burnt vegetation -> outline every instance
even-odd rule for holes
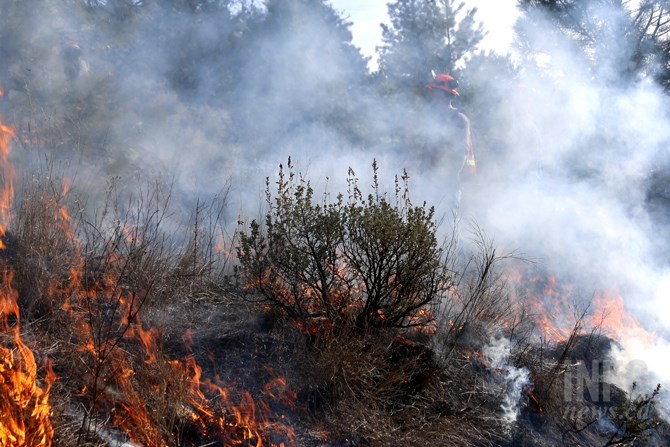
[[[531,315],[513,299],[501,266],[520,261],[515,256],[501,256],[478,234],[480,252],[469,256],[457,255],[450,236],[440,244],[432,210],[410,204],[407,178],[400,178],[390,196],[380,191],[376,163],[370,193],[366,198],[351,171],[348,198],[315,200],[309,182],[289,165],[277,174],[277,195],[270,194],[266,224],[242,223],[235,234],[222,233],[217,220],[225,193],[207,205],[199,205],[183,224],[174,220],[170,185],[156,182],[121,200],[121,185],[110,183],[106,203],[98,215],[85,212],[78,192],[58,189],[59,178],[52,173],[29,182],[16,218],[3,239],[12,245],[3,265],[14,273],[4,284],[18,291],[21,335],[38,357],[37,386],[44,386],[50,370],[57,376],[48,398],[56,445],[106,445],[126,439],[144,445],[351,445],[553,445],[557,442],[596,445],[663,445],[667,429],[654,409],[659,389],[630,396],[604,380],[607,371],[584,370],[583,365],[606,357],[612,340],[584,327],[585,311],[577,315],[572,332],[564,342],[544,341]],[[6,328],[19,324],[5,314]],[[239,262],[229,260],[234,249],[239,251]],[[228,247],[213,247],[217,240],[227,241]]]
[[[533,248],[561,240],[556,259],[531,260],[499,247],[478,222],[492,210],[510,216],[499,190],[531,189],[521,213],[541,215],[533,195],[564,188],[564,181],[625,195],[625,210],[662,234],[670,222],[670,162],[655,159],[667,142],[642,112],[608,126],[609,118],[631,105],[653,106],[652,95],[667,95],[670,68],[667,1],[519,1],[522,14],[517,23],[518,60],[479,51],[484,34],[475,10],[455,1],[390,1],[377,68],[353,45],[349,21],[324,0],[85,0],[9,0],[0,2],[0,147],[2,166],[0,196],[0,446],[399,446],[669,446],[665,389],[652,378],[627,384],[612,357],[622,346],[593,306],[600,271],[580,271],[580,289],[570,293],[541,261],[581,263],[564,233],[543,235]],[[461,79],[458,108],[470,117],[476,132],[478,177],[466,178],[460,165],[446,166],[463,155],[442,128],[424,86],[431,69],[446,70]],[[556,51],[559,42],[569,49],[579,80],[566,70],[529,62]],[[574,103],[589,102],[590,129],[561,127],[552,111],[573,106],[571,125],[585,117]],[[643,150],[630,173],[606,163]],[[612,84],[594,112],[589,88]],[[335,163],[333,178],[323,178],[333,160],[364,161],[364,167]],[[653,255],[666,261],[668,240],[660,240]],[[565,94],[565,104],[552,104],[553,91]],[[566,94],[584,89],[587,102]],[[264,187],[257,216],[255,190]],[[552,158],[541,152],[570,147]],[[644,138],[626,127],[650,129]],[[402,172],[386,175],[385,161]],[[436,204],[415,194],[417,190],[442,202]]]

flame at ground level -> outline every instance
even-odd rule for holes
[[[3,447],[50,446],[54,434],[50,418],[51,407],[48,400],[50,388],[55,379],[55,375],[47,363],[46,386],[40,387],[37,382],[37,365],[33,353],[22,340],[19,331],[19,312],[15,292],[8,287],[11,282],[11,275],[4,274],[2,294],[0,298],[1,329],[3,334],[3,342],[0,346],[0,443]]]
[[[626,308],[624,297],[613,287],[596,291],[587,300],[578,296],[571,283],[550,275],[528,275],[515,269],[508,277],[515,287],[518,304],[526,303],[537,327],[540,336],[549,342],[558,343],[567,341],[573,331],[580,333],[592,332],[605,335],[618,342],[634,340],[645,346],[651,346],[656,339],[656,334],[646,329]]]
[[[53,430],[50,417],[51,408],[48,401],[50,388],[55,378],[49,364],[47,366],[46,385],[42,388],[37,383],[37,366],[34,355],[22,339],[20,333],[20,318],[17,292],[11,288],[12,275],[7,265],[1,261],[2,281],[0,288],[0,445],[4,447],[17,447],[50,446],[53,436]],[[15,135],[14,130],[0,121],[0,168],[2,172],[0,195],[0,238],[4,235],[10,219],[9,211],[13,194],[13,169],[7,159],[10,148],[10,141]],[[0,240],[0,250],[5,248],[4,242]],[[3,91],[0,87],[0,97]]]
[[[624,298],[613,290],[608,290],[596,294],[593,299],[594,311],[588,322],[594,327],[600,328],[605,335],[620,342],[626,340],[635,340],[645,346],[651,346],[654,342],[657,335],[653,332],[647,331],[637,319],[626,310]]]
[[[263,400],[256,402],[248,391],[234,393],[218,378],[203,378],[203,369],[192,355],[182,359],[167,359],[158,348],[158,340],[161,334],[157,328],[143,329],[140,322],[131,325],[126,337],[135,339],[139,342],[144,358],[143,363],[150,373],[134,370],[133,360],[125,356],[116,357],[113,361],[114,367],[120,373],[114,379],[123,395],[119,410],[113,422],[124,430],[131,440],[147,447],[152,446],[161,447],[166,445],[163,428],[157,425],[144,393],[148,382],[154,395],[176,398],[178,402],[165,402],[181,409],[181,416],[197,433],[202,440],[216,440],[217,445],[238,445],[262,447],[286,447],[295,445],[294,434],[291,428],[276,420],[268,404]],[[263,387],[262,394],[286,406],[290,406],[297,396],[287,387],[285,379],[277,376]],[[141,374],[142,383],[133,377]],[[240,394],[237,399],[232,394]]]

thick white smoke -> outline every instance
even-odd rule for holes
[[[232,180],[230,223],[240,214],[257,218],[265,176],[273,176],[290,155],[310,180],[334,193],[345,191],[347,167],[353,166],[363,185],[368,185],[373,157],[380,161],[382,182],[392,191],[393,175],[408,169],[413,202],[436,204],[438,216],[450,216],[454,193],[446,188],[451,170],[440,157],[428,161],[422,148],[402,146],[402,133],[439,134],[442,122],[416,103],[415,92],[382,97],[372,94],[377,86],[356,82],[366,61],[358,63],[339,45],[348,36],[333,34],[320,19],[293,1],[292,18],[283,23],[250,22],[258,38],[241,54],[231,53],[228,60],[212,56],[225,52],[224,42],[234,42],[244,30],[229,28],[230,16],[165,15],[147,23],[137,20],[97,29],[90,16],[54,1],[46,13],[29,16],[17,43],[31,48],[30,57],[14,60],[8,70],[16,83],[5,86],[12,104],[40,104],[34,109],[15,112],[33,120],[19,125],[25,130],[70,123],[68,129],[101,136],[94,140],[71,139],[76,147],[49,147],[49,140],[37,144],[73,157],[83,151],[100,154],[88,160],[98,180],[108,174],[125,176],[148,171],[173,173],[179,195],[189,207],[197,195],[215,192]],[[533,17],[532,26],[519,29],[527,34],[535,56],[518,60],[518,79],[501,79],[495,65],[480,71],[464,69],[463,85],[473,85],[470,114],[475,134],[496,135],[496,139],[478,139],[479,177],[464,188],[460,219],[473,220],[500,246],[500,252],[520,251],[541,262],[548,272],[583,289],[583,305],[596,291],[614,287],[622,293],[626,309],[657,335],[653,346],[643,348],[634,340],[622,340],[623,350],[613,354],[619,359],[641,359],[649,366],[647,389],[659,381],[670,386],[667,347],[670,339],[668,318],[670,224],[649,213],[649,182],[653,174],[670,165],[667,149],[670,145],[670,106],[667,95],[644,72],[631,81],[616,78],[631,49],[605,32],[595,46],[600,61],[596,68],[585,54],[541,17]],[[75,80],[68,80],[62,50],[73,41],[81,47],[81,60],[86,67]],[[622,20],[616,10],[598,10],[604,24]],[[203,55],[194,67],[181,62],[191,51]],[[110,61],[107,40],[126,50]],[[35,91],[20,85],[39,85],[47,99],[31,97]],[[524,376],[512,372],[510,383],[521,383]],[[103,94],[115,99],[110,103],[95,102]],[[34,151],[16,155],[35,159]],[[173,30],[167,37],[156,29]],[[235,83],[234,91],[223,89]]]
[[[505,155],[495,158],[496,166],[486,166],[490,179],[480,178],[475,195],[477,219],[500,245],[518,249],[541,261],[549,273],[583,290],[580,306],[588,305],[594,292],[615,288],[621,293],[625,308],[652,336],[636,331],[605,333],[620,340],[622,347],[611,353],[621,372],[632,362],[643,362],[648,368],[644,375],[635,376],[632,371],[616,375],[616,383],[628,390],[635,380],[640,391],[649,392],[657,384],[670,385],[669,341],[667,311],[668,285],[668,223],[650,213],[649,182],[654,173],[667,167],[670,137],[668,96],[645,73],[625,82],[617,78],[622,62],[631,56],[628,47],[613,40],[594,43],[601,59],[595,68],[584,52],[575,48],[574,42],[550,31],[553,25],[541,17],[534,17],[533,26],[525,29],[537,46],[538,57],[520,66],[522,77],[509,91],[500,93],[505,100],[498,110]],[[598,12],[604,20],[613,23],[620,19],[619,12],[602,8]],[[660,396],[667,409],[668,394]]]
[[[491,339],[488,345],[483,348],[482,352],[494,376],[499,377],[502,382],[503,393],[501,406],[504,421],[509,425],[513,424],[517,419],[521,406],[523,394],[531,383],[529,378],[530,372],[525,368],[517,368],[510,363],[510,340],[501,337]]]

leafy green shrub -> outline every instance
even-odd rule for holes
[[[313,188],[303,176],[295,173],[289,159],[286,172],[280,165],[275,196],[270,190],[270,180],[266,179],[266,199],[268,207],[264,226],[254,220],[248,227],[241,229],[238,253],[243,278],[249,287],[259,292],[264,299],[294,318],[304,321],[311,319],[324,319],[331,324],[337,324],[345,320],[352,321],[359,327],[408,327],[426,324],[432,317],[427,307],[443,295],[451,284],[449,271],[443,259],[444,251],[437,239],[433,208],[412,205],[409,199],[407,174],[396,180],[394,202],[379,190],[377,162],[373,162],[374,179],[371,193],[365,198],[359,188],[353,170],[349,170],[347,200],[340,194],[332,203],[325,194],[320,203],[315,203]]]
[[[636,441],[646,442],[654,431],[660,427],[661,423],[657,415],[655,407],[657,397],[660,392],[661,386],[659,383],[654,390],[648,394],[641,394],[628,400],[626,400],[616,407],[612,408],[610,412],[610,417],[612,424],[612,433],[609,439],[604,445],[604,447],[619,445],[630,445]],[[633,383],[631,394],[634,394],[638,384]]]

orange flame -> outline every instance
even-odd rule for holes
[[[53,430],[50,418],[51,408],[48,401],[50,388],[56,377],[47,361],[47,370],[44,389],[37,385],[37,366],[34,355],[31,350],[23,341],[20,334],[20,315],[18,303],[18,294],[11,286],[12,274],[8,267],[2,263],[2,283],[0,287],[0,369],[0,443],[3,447],[36,446],[50,446],[53,436]],[[4,235],[10,219],[10,207],[13,194],[13,167],[7,162],[10,149],[10,141],[15,135],[14,129],[0,122],[0,161],[3,173],[2,186],[0,193],[0,238]],[[0,239],[0,249],[6,248]]]
[[[48,400],[50,388],[55,379],[55,375],[47,363],[46,387],[40,388],[37,384],[37,366],[33,353],[22,340],[19,331],[19,310],[16,301],[16,293],[7,287],[11,280],[11,275],[7,274],[3,277],[5,286],[0,300],[1,316],[1,329],[12,337],[13,347],[0,346],[0,446],[50,446],[53,435],[53,430],[50,420],[50,406]]]
[[[594,298],[593,302],[595,311],[589,319],[590,324],[594,327],[600,327],[604,334],[618,341],[634,339],[646,346],[652,346],[657,334],[647,331],[636,318],[629,314],[625,308],[624,298],[613,290],[609,290],[598,293]]]
[[[84,283],[84,259],[74,259],[68,284],[52,285],[51,292],[63,298],[62,309],[67,312],[78,337],[79,351],[90,356],[93,363],[105,362],[104,380],[88,377],[80,389],[91,396],[95,395],[101,405],[111,405],[114,410],[112,422],[125,431],[131,441],[146,447],[164,447],[174,434],[167,431],[163,421],[152,406],[159,400],[165,411],[175,410],[183,424],[185,419],[202,439],[216,440],[218,445],[252,445],[260,447],[295,445],[291,429],[276,421],[267,405],[262,402],[258,405],[247,390],[240,392],[238,398],[233,398],[230,390],[217,378],[203,378],[202,368],[191,355],[183,359],[169,359],[160,349],[161,331],[156,328],[143,328],[137,297],[121,286],[111,273],[126,261],[120,255],[112,253],[108,257],[100,279],[91,285]],[[105,309],[115,308],[115,327],[126,328],[122,337],[101,339],[98,331],[93,330],[89,319],[92,302]],[[283,401],[292,394],[281,380],[276,379],[265,386],[265,394],[269,399]],[[65,227],[72,224],[66,212],[59,210],[54,217]],[[184,346],[193,345],[192,333],[187,331],[183,336]],[[62,228],[66,235],[73,237],[74,230]],[[140,350],[139,359],[132,355],[135,346]],[[270,441],[276,435],[285,441],[278,443]]]
[[[508,276],[526,298],[540,334],[549,342],[558,343],[566,341],[574,328],[579,312],[570,302],[572,291],[571,285],[554,276],[543,276],[527,277],[522,270],[513,270]],[[635,339],[647,346],[653,345],[656,334],[645,329],[640,322],[626,310],[624,297],[616,292],[616,286],[608,290],[602,290],[595,293],[591,302],[589,313],[582,322],[582,331],[588,331],[595,330],[618,341]]]
[[[234,251],[235,249],[234,244],[228,242],[223,234],[217,234],[214,244],[213,249],[214,253],[220,254],[224,256],[228,261],[234,259],[235,255]]]
[[[10,141],[16,135],[13,129],[0,121],[0,165],[3,171],[2,188],[0,191],[0,238],[4,235],[10,219],[10,211],[11,201],[13,197],[13,184],[14,172],[13,168],[8,162],[8,158],[10,151]],[[0,239],[0,249],[5,248],[4,244]]]
[[[572,316],[570,301],[572,291],[570,287],[560,282],[556,276],[535,276],[527,278],[521,272],[517,271],[509,276],[509,280],[514,280],[518,288],[523,289],[523,293],[527,300],[530,310],[541,336],[546,340],[553,343],[559,343],[566,340],[575,322]]]
[[[90,409],[96,411],[100,408],[113,409],[112,422],[126,431],[131,441],[148,447],[168,445],[175,433],[167,432],[152,407],[150,399],[161,398],[168,402],[173,388],[179,388],[181,401],[166,403],[182,410],[180,418],[186,413],[186,418],[202,439],[216,439],[217,445],[254,445],[258,447],[283,447],[295,444],[295,437],[291,429],[276,419],[263,399],[256,403],[247,390],[233,395],[220,379],[203,378],[202,369],[191,355],[183,359],[168,359],[159,348],[161,332],[155,328],[143,329],[135,292],[120,287],[114,272],[127,261],[113,251],[105,261],[105,272],[93,272],[87,268],[81,244],[76,239],[71,216],[65,203],[50,203],[54,208],[54,218],[74,248],[67,281],[56,280],[49,284],[48,292],[70,319],[68,324],[78,345],[78,351],[91,360],[77,387],[82,399],[90,398],[94,405]],[[34,446],[47,447],[51,445],[54,432],[50,417],[49,393],[56,377],[47,361],[44,387],[38,385],[38,367],[32,352],[20,337],[17,292],[11,289],[11,273],[0,264],[0,296],[0,447]],[[8,163],[10,140],[16,136],[14,130],[0,122],[0,236],[0,248],[4,247],[2,238],[9,223],[14,174],[13,167]],[[295,397],[282,378],[276,378],[262,390],[266,397],[284,403]],[[92,319],[108,317],[111,309],[112,320],[103,332],[95,328]],[[136,236],[134,227],[122,227],[123,234],[129,241]],[[130,354],[133,345],[141,349],[140,362]],[[192,344],[192,334],[184,334],[185,345]],[[64,182],[62,197],[68,197],[69,185]],[[161,370],[162,378],[151,374]],[[101,273],[99,277],[90,278],[93,273]],[[125,328],[119,337],[119,327]]]

